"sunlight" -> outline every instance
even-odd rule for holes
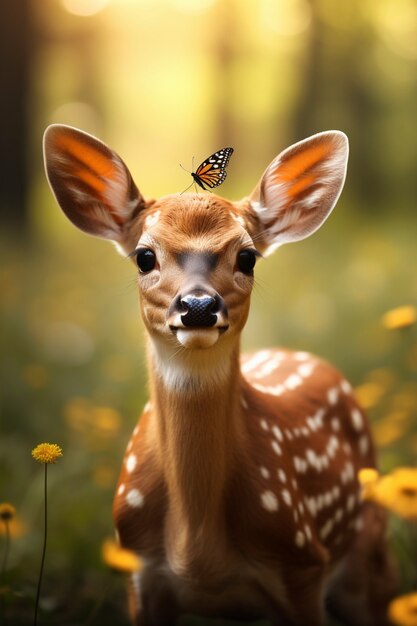
[[[417,6],[414,0],[402,0],[400,3],[394,0],[386,0],[378,5],[375,17],[377,27],[386,45],[395,53],[403,58],[411,60],[417,59]],[[401,11],[399,11],[399,4],[401,4]]]
[[[67,102],[60,106],[52,112],[49,122],[54,123],[66,124],[70,126],[75,126],[93,134],[100,134],[100,130],[101,126],[100,122],[100,118],[96,110],[90,105],[86,103],[74,101],[75,102]]]
[[[62,4],[66,10],[70,13],[74,15],[81,16],[89,16],[94,15],[98,13],[102,10],[109,4],[111,0],[61,0]]]
[[[171,0],[171,2],[177,10],[187,14],[195,15],[203,13],[211,8],[215,4],[216,0]]]
[[[276,0],[263,0],[261,7],[261,19],[264,27],[271,30],[275,33],[282,36],[289,37],[300,35],[310,26],[311,18],[311,9],[309,4],[304,0],[287,0],[280,2],[276,2]]]

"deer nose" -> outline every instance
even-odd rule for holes
[[[209,327],[214,326],[217,320],[217,316],[216,314],[219,310],[219,296],[213,296],[206,294],[199,295],[193,294],[188,294],[180,299],[181,306],[185,310],[185,314],[181,315],[181,320],[185,327]]]

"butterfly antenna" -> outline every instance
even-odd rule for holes
[[[180,164],[179,164],[182,169],[188,173],[191,174],[191,172],[182,166],[181,162]]]
[[[187,188],[183,190],[180,194],[181,195],[187,191],[194,183],[195,185],[194,180]]]

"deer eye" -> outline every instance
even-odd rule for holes
[[[151,250],[146,248],[141,248],[136,253],[136,262],[141,273],[145,273],[150,271],[154,269],[156,264],[156,257],[155,253]]]
[[[252,274],[254,267],[256,262],[257,254],[254,250],[249,249],[245,249],[238,252],[237,262],[237,266],[240,271],[246,274]]]

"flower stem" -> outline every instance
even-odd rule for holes
[[[8,556],[10,547],[10,533],[9,520],[4,520],[5,530],[5,547],[3,560],[2,564],[1,573],[0,579],[3,580],[3,576],[5,578],[6,573]]]
[[[3,520],[5,527],[5,547],[0,577],[1,584],[6,588],[7,586],[7,565],[8,557],[10,546],[10,533],[9,520],[5,519],[7,520]],[[3,617],[5,626],[7,626],[6,609],[6,603],[4,594],[0,592],[0,602],[1,614]]]
[[[39,604],[40,592],[45,559],[47,540],[47,465],[45,462],[44,469],[45,473],[44,474],[44,538],[42,555],[41,564],[38,582],[36,601],[35,607],[34,620],[34,626],[37,626],[37,620]]]

